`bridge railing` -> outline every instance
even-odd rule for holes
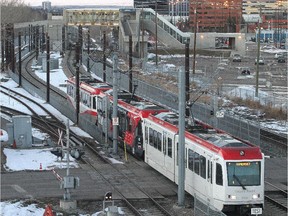
[[[162,16],[158,14],[157,15],[157,25],[163,29],[166,32],[176,39],[181,43],[186,43],[190,41],[190,33],[187,33],[183,32],[167,20]],[[144,11],[143,18],[146,19],[152,20],[154,23],[155,21],[156,12],[152,9],[145,8]]]

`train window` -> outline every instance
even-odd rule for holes
[[[98,96],[97,103],[97,112],[102,110],[103,108],[103,99],[99,97]]]
[[[206,178],[206,158],[204,156],[200,155],[200,176],[204,178],[205,180]]]
[[[187,148],[185,148],[185,168],[187,168]]]
[[[172,139],[170,138],[168,138],[168,156],[172,158]]]
[[[157,148],[157,131],[153,130],[153,138],[154,148],[158,149]]]
[[[159,131],[157,134],[157,147],[159,151],[162,151],[162,141],[161,137],[162,135]]]
[[[223,185],[223,179],[222,166],[218,163],[216,163],[216,184],[219,185]]]
[[[211,160],[210,164],[211,170],[211,181],[210,181],[212,185],[213,179],[213,164]]]
[[[193,171],[194,153],[190,148],[188,151],[188,168],[192,171]]]
[[[149,129],[149,143],[152,147],[153,145],[153,131],[150,127]]]
[[[194,155],[194,172],[199,175],[199,174],[200,168],[199,170],[200,164],[200,160],[199,162],[200,158],[200,155],[199,154],[195,152]]]
[[[92,100],[92,109],[96,110],[96,97],[93,97]]]
[[[145,126],[145,142],[148,143],[148,128],[149,127]]]
[[[227,162],[228,186],[256,186],[260,185],[261,173],[261,163],[259,162],[252,162],[247,161],[243,162]]]
[[[175,155],[176,159],[176,164],[178,167],[178,156],[179,152],[178,154],[179,145],[177,141],[176,146],[176,157]]]
[[[166,135],[167,135],[165,131],[163,134],[163,152],[165,156],[166,154],[167,143],[166,145],[167,141],[166,139],[167,139]]]
[[[212,185],[212,161],[208,160],[207,161],[207,177],[208,183],[209,181]]]

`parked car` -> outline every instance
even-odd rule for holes
[[[250,68],[248,67],[243,67],[241,70],[241,74],[244,75],[250,75],[251,73]]]
[[[275,59],[279,60],[277,59],[282,56],[287,58],[287,52],[280,52],[282,53],[277,53],[274,55],[274,59]]]
[[[238,54],[234,54],[233,59],[232,61],[235,62],[241,62],[241,56]]]
[[[265,63],[264,58],[260,56],[259,59],[259,65],[264,65]],[[255,66],[257,63],[257,58],[255,58]]]
[[[280,56],[279,56],[277,60],[279,64],[280,63],[285,63],[287,58],[288,57],[284,57],[284,55]]]

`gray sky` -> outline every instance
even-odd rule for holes
[[[50,0],[50,1],[52,4],[52,6],[59,5],[105,5],[109,6],[112,5],[129,6],[133,6],[133,4],[134,0]],[[32,6],[38,6],[42,5],[42,2],[47,0],[24,0],[26,3],[31,5]]]

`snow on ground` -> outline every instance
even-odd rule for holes
[[[40,163],[43,170],[49,170],[55,168],[66,168],[66,157],[62,158],[62,162],[54,155],[50,152],[51,148],[33,149],[17,149],[5,148],[3,153],[7,156],[7,161],[5,167],[8,171],[33,170],[40,170]],[[22,201],[8,201],[6,202],[0,202],[1,212],[1,216],[21,215],[38,216],[42,216],[45,210],[45,209],[37,207],[35,204],[23,205]],[[50,83],[64,91],[66,91],[65,87],[61,87],[60,85],[65,83],[67,79],[61,68],[56,70],[52,70],[50,76]],[[32,114],[25,107],[13,99],[2,94],[1,93],[0,102],[1,106],[12,107],[16,109],[21,110],[28,114]],[[287,122],[276,122],[271,121],[264,126],[269,128],[287,133],[288,127]],[[45,103],[45,101],[31,95],[34,100],[38,101],[56,116],[64,122],[68,119],[55,109],[50,105]],[[21,88],[19,88],[17,83],[10,79],[8,82],[1,82],[1,85],[5,86],[25,95],[30,95],[27,91]],[[77,127],[72,126],[73,122],[69,121],[71,130],[80,136],[85,136],[91,138],[91,136],[84,131]],[[48,136],[37,129],[33,128],[32,131],[33,136],[43,140]],[[45,81],[46,79],[46,73],[39,69],[36,69],[35,74]],[[1,129],[0,141],[4,142],[8,140],[8,135],[6,131]],[[250,87],[244,87],[246,93],[241,95],[241,97],[246,97],[253,93],[254,89]],[[70,165],[73,167],[78,167],[77,161],[70,157]],[[46,115],[35,106],[35,111],[41,115]],[[114,159],[109,158],[112,163],[122,163]],[[236,89],[230,93],[238,94],[240,90]],[[277,53],[276,49],[271,49],[269,53]],[[9,120],[8,117],[0,113],[2,118]],[[172,64],[167,64],[167,68],[174,68]],[[97,212],[91,216],[100,215],[101,212]],[[58,58],[61,56],[55,53],[54,57]],[[0,79],[5,78],[5,77],[1,72]],[[237,109],[247,109],[246,107],[242,108],[238,107]],[[170,57],[161,56],[162,59]],[[269,52],[269,50],[265,50],[265,52]],[[150,58],[154,57],[152,54]],[[119,214],[121,211],[119,208]]]
[[[38,208],[35,204],[31,204],[27,206],[23,206],[21,201],[13,202],[9,202],[0,202],[1,212],[1,216],[29,216],[43,216],[45,209],[41,208]]]
[[[55,168],[66,168],[67,160],[66,156],[61,160],[51,153],[52,148],[13,149],[8,146],[2,150],[6,157],[6,163],[3,167],[9,172],[25,170],[32,170],[36,171],[41,169],[44,170],[51,170]],[[5,202],[0,202],[1,216],[9,216],[13,215],[26,216],[42,216],[45,210],[45,209],[37,207],[35,204],[23,205],[23,201],[7,201]],[[13,108],[24,112],[28,115],[32,114],[27,108],[8,96],[0,93],[0,105]],[[61,69],[56,70],[51,72],[51,84],[61,89],[59,85],[65,83],[66,77]],[[57,118],[67,123],[67,118],[60,113],[60,112],[50,105],[45,103],[45,101],[31,95],[32,99],[40,103],[57,117]],[[2,85],[20,93],[24,95],[30,95],[27,91],[21,88],[18,88],[18,84],[11,79],[6,82],[1,82]],[[80,136],[92,138],[89,134],[77,127],[73,126],[73,122],[69,121],[70,126],[70,130]],[[32,132],[33,136],[41,140],[44,140],[49,136],[35,128],[32,128]],[[0,138],[1,145],[9,140],[7,131],[1,129]],[[80,166],[75,159],[69,156],[70,168],[76,168]],[[34,73],[45,81],[46,79],[46,74],[39,70]],[[45,113],[36,106],[32,108],[40,115],[45,115]],[[11,122],[11,118],[0,113],[1,117]],[[122,163],[114,159],[108,158],[113,163]],[[0,73],[0,79],[6,78],[4,73]],[[102,212],[97,212],[91,215],[94,216],[98,215]],[[67,90],[62,87],[63,92]]]
[[[55,168],[67,168],[67,159],[66,155],[64,156],[62,160],[58,159],[55,155],[50,152],[53,148],[30,149],[18,149],[4,148],[4,150],[3,151],[6,157],[6,163],[4,166],[5,170],[10,171],[33,170],[51,170]],[[70,168],[78,168],[79,166],[77,162],[74,158],[70,157],[69,158],[69,162]]]
[[[10,202],[5,201],[7,202],[0,202],[1,216],[43,216],[45,209],[43,208],[38,207],[36,204],[30,204],[28,205],[26,204],[22,201],[14,201]],[[79,214],[79,216],[102,216],[106,215],[103,211],[99,211],[92,214]],[[118,211],[119,215],[124,215],[124,213],[121,208],[122,207],[118,207]],[[109,210],[106,207],[105,211]]]

